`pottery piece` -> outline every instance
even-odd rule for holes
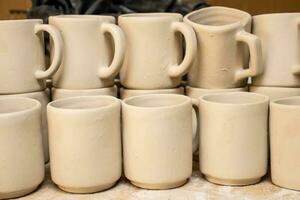
[[[43,23],[42,19],[24,19],[22,20],[0,20],[0,27],[0,78],[1,82],[0,87],[0,94],[4,94],[23,93],[44,90],[45,88],[45,79],[50,77],[57,71],[62,59],[62,54],[63,42],[59,32],[55,27]],[[43,32],[48,32],[52,41],[54,51],[50,67],[46,71],[44,50],[45,52]]]
[[[127,98],[122,101],[122,112],[123,144],[124,170],[126,178],[130,180],[132,184],[142,188],[153,189],[168,189],[180,186],[184,184],[190,176],[192,172],[192,142],[193,138],[192,131],[192,100],[184,95],[172,94],[149,94]]]
[[[300,190],[300,168],[299,170],[300,162],[300,147],[299,143],[300,139],[300,96],[296,97],[292,97],[275,100],[270,103],[270,142],[271,164],[271,174],[272,182],[276,185],[289,189]]]
[[[46,91],[38,91],[40,92],[35,92],[18,94],[4,95],[0,95],[0,100],[9,97],[25,97],[29,98],[34,99],[40,102],[41,106],[41,110],[42,136],[43,143],[44,157],[45,163],[49,161],[48,139],[48,135],[47,116],[46,109],[47,105],[49,102],[49,98]]]
[[[259,38],[253,34],[249,33],[251,25],[251,15],[245,12],[235,9],[223,7],[208,7],[190,13],[184,17],[184,22],[192,26],[196,34],[197,38],[198,50],[195,61],[188,74],[188,86],[211,89],[220,89],[244,87],[246,86],[248,77],[253,77],[262,73],[263,69],[261,65],[262,56],[261,53],[261,44]],[[251,62],[249,68],[245,69],[249,64],[249,53],[246,47],[247,45],[250,51]]]
[[[264,73],[252,79],[252,85],[259,86],[298,87],[300,86],[300,62],[299,58],[300,54],[299,46],[300,20],[300,13],[277,13],[275,14],[268,14],[258,15],[253,17],[253,34],[257,35],[262,40],[262,49]]]
[[[184,92],[184,87],[177,87],[179,88],[166,89],[148,90],[137,90],[122,88],[120,88],[120,98],[123,99],[135,96],[145,95],[148,94],[182,94],[183,96]]]
[[[268,147],[268,137],[267,133],[268,123],[268,105],[269,101],[267,96],[246,92],[232,92],[230,93],[224,93],[208,94],[200,97],[200,139],[199,152],[200,170],[205,176],[207,180],[213,183],[224,185],[247,185],[256,183],[260,181],[261,177],[265,175],[267,171]]]
[[[84,96],[88,96],[103,95],[107,95],[117,97],[118,90],[119,89],[115,86],[112,87],[95,89],[77,90],[73,90],[56,88],[52,88],[52,100],[54,100],[71,97]]]
[[[300,88],[295,88],[277,87],[272,87],[254,86],[250,86],[249,89],[250,93],[251,92],[262,94],[267,96],[271,99],[269,100],[275,100],[281,98],[296,96],[300,96]]]
[[[60,68],[53,78],[53,86],[57,88],[72,89],[94,89],[114,86],[114,78],[118,73],[124,58],[125,44],[125,39],[122,31],[115,23],[115,18],[112,16],[88,15],[61,15],[49,17],[49,23],[59,29],[62,35],[65,45],[64,52],[63,50],[64,57],[62,62]]]
[[[41,105],[37,100],[19,97],[8,97],[0,99],[0,151],[1,155],[0,164],[0,199],[5,199],[14,198],[25,195],[35,190],[44,179],[44,163],[41,128]]]
[[[54,183],[60,188],[65,191],[73,193],[91,193],[107,189],[111,187],[117,182],[121,175],[122,168],[121,147],[120,118],[121,106],[120,100],[114,97],[108,96],[82,96],[57,100],[49,103],[47,109],[49,132],[49,140],[50,162],[51,177]]]
[[[118,23],[124,32],[126,39],[127,46],[125,54],[125,58],[120,73],[120,82],[125,88],[132,89],[164,89],[175,88],[179,86],[181,81],[181,77],[186,74],[190,66],[194,59],[196,52],[196,39],[195,34],[191,27],[182,22],[182,15],[175,13],[136,13],[132,14],[127,14],[119,16]],[[183,58],[183,46],[181,34],[182,34],[185,41],[186,46],[185,57]]]

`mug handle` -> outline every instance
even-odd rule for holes
[[[235,76],[235,80],[238,81],[249,77],[253,77],[259,75],[263,73],[262,58],[262,52],[261,43],[260,39],[256,36],[243,30],[240,30],[236,35],[236,40],[239,41],[246,43],[248,46],[250,53],[251,64],[248,69],[242,69],[236,72]]]
[[[199,121],[199,116],[200,104],[199,100],[195,98],[191,98],[192,102],[193,110],[192,109],[193,113],[193,123],[195,123],[194,121],[196,120],[196,124],[193,124],[193,136],[192,134],[193,142],[193,153],[194,153],[198,150],[199,146],[199,130],[200,126]],[[194,128],[195,127],[197,128]]]
[[[108,23],[105,23],[101,25],[101,31],[104,35],[104,33],[109,33],[112,37],[115,45],[114,56],[110,66],[106,67],[100,67],[98,71],[98,76],[102,79],[107,79],[115,77],[119,72],[121,68],[124,59],[125,53],[125,37],[123,32],[117,25]]]
[[[52,62],[48,69],[44,71],[42,70],[37,70],[35,73],[35,77],[38,79],[42,79],[49,78],[56,73],[61,63],[63,55],[63,40],[59,31],[59,30],[54,27],[54,26],[46,24],[36,24],[34,28],[34,33],[37,34],[42,31],[48,32],[53,41],[54,54],[53,55]]]
[[[300,75],[300,64],[294,64],[296,65],[292,66],[292,73],[295,75]],[[297,17],[296,24],[298,30],[298,34],[299,34],[300,24],[300,18],[298,18]]]
[[[169,76],[173,78],[179,77],[185,75],[188,71],[192,64],[196,55],[197,49],[197,42],[195,34],[193,29],[188,25],[183,22],[175,22],[172,24],[172,28],[174,32],[174,33],[179,32],[183,35],[185,40],[186,46],[185,56],[182,61],[181,64],[174,66],[170,67],[168,72]]]

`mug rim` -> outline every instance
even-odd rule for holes
[[[97,111],[114,107],[120,104],[120,100],[115,97],[107,95],[93,95],[89,96],[85,96],[69,97],[55,100],[47,104],[47,110],[51,109],[54,110],[66,112],[84,112]],[[73,103],[80,102],[85,103],[92,100],[97,100],[97,104],[99,101],[100,103],[104,100],[108,100],[109,102],[102,105],[97,105],[89,107],[83,106],[82,107],[78,106],[75,106],[69,105]]]
[[[26,113],[31,112],[35,110],[40,108],[41,106],[40,102],[37,100],[32,98],[26,97],[19,97],[16,96],[12,97],[4,97],[0,99],[0,103],[4,101],[5,104],[9,103],[13,103],[11,102],[14,101],[26,102],[27,104],[25,108],[18,108],[13,111],[1,112],[0,110],[0,117],[15,115],[21,115]]]
[[[107,15],[88,15],[72,14],[69,14],[65,15],[59,15],[49,16],[49,20],[52,19],[70,20],[82,20],[99,19],[106,19],[115,20],[115,17]]]
[[[176,17],[182,20],[183,19],[183,15],[179,13],[173,12],[151,12],[147,13],[135,13],[123,14],[118,17],[118,19],[129,19],[131,18],[135,20],[142,19],[166,19],[171,18],[171,19]]]
[[[42,23],[43,25],[43,20],[41,19],[9,19],[7,20],[0,20],[0,23]]]
[[[190,103],[192,104],[192,99],[189,97],[184,95],[178,94],[146,94],[144,95],[140,95],[126,98],[122,100],[122,105],[125,107],[130,107],[136,109],[154,110],[155,109],[172,109],[178,107],[183,106]],[[174,98],[181,99],[182,99],[182,102],[170,104],[171,105],[156,105],[152,106],[138,105],[130,104],[130,101],[139,100],[144,98],[149,99],[153,98],[158,100],[165,97],[166,98],[171,98],[176,99]]]
[[[262,104],[267,103],[269,102],[269,98],[268,96],[256,93],[250,92],[237,91],[235,92],[220,92],[208,94],[203,95],[199,97],[201,103],[202,102],[208,104],[220,105],[225,106],[243,106],[258,105]],[[251,103],[250,101],[246,102],[240,101],[242,102],[225,102],[221,100],[211,100],[206,98],[213,97],[219,97],[230,96],[234,96],[236,95],[242,95],[256,97],[260,98],[261,99],[253,100]]]
[[[290,108],[300,108],[300,96],[294,96],[290,97],[285,97],[273,100],[272,102],[271,100],[270,106],[274,107],[275,105],[275,107]]]
[[[258,18],[271,17],[286,16],[284,17],[289,16],[299,16],[300,18],[300,12],[286,12],[282,13],[272,13],[260,14],[252,16],[254,20],[255,19]]]

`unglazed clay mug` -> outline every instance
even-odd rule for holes
[[[44,179],[44,163],[42,139],[41,126],[41,105],[37,100],[19,97],[9,97],[0,99],[0,152],[1,156],[0,163],[0,199],[14,198],[25,195],[35,190]]]
[[[121,109],[121,103],[117,98],[109,96],[83,96],[81,97],[75,97],[57,100],[49,103],[47,109],[49,132],[50,165],[51,173],[51,177],[54,183],[58,185],[62,190],[73,193],[91,193],[107,189],[111,187],[117,182],[121,175],[122,166],[121,149],[120,115]]]
[[[192,142],[193,138],[192,127],[192,99],[183,95],[171,94],[147,94],[149,95],[135,96],[122,100],[122,112],[123,144],[124,170],[126,178],[130,180],[132,184],[142,188],[153,189],[167,189],[177,187],[184,184],[190,176],[192,172]]]
[[[250,86],[249,89],[250,93],[251,92],[262,94],[268,96],[270,99],[270,101],[282,98],[290,97],[295,96],[300,96],[300,88],[296,88],[280,87],[273,87],[255,86]]]
[[[45,79],[51,77],[58,69],[62,59],[63,42],[59,31],[54,27],[50,25],[44,24],[42,20],[38,19],[25,19],[23,20],[1,20],[0,25],[0,94],[24,93],[27,92],[39,91],[45,89]],[[43,31],[49,32],[54,50],[50,67],[46,71],[44,50],[45,52]]]
[[[148,90],[136,90],[132,89],[120,88],[120,98],[123,99],[135,96],[137,96],[149,94],[182,94],[183,96],[184,92],[184,87],[177,87],[179,88],[166,89]]]
[[[197,38],[198,50],[195,61],[192,66],[188,74],[188,86],[211,89],[219,89],[245,87],[246,86],[248,77],[253,77],[261,74],[263,70],[262,65],[261,44],[259,38],[253,34],[249,33],[251,25],[251,15],[245,12],[235,9],[223,7],[210,7],[192,12],[184,17],[184,22],[192,26],[196,34]],[[247,45],[250,51],[251,61],[249,65],[249,53],[245,45]],[[250,68],[246,68],[248,64]]]
[[[92,89],[110,87],[114,85],[114,77],[118,74],[124,58],[125,44],[124,34],[120,28],[115,23],[115,18],[111,16],[87,15],[61,15],[57,16],[49,17],[49,23],[59,29],[62,35],[65,44],[64,53],[63,51],[64,57],[59,70],[53,78],[53,86],[57,88],[72,89]]]
[[[253,17],[253,28],[252,32],[260,38],[262,42],[263,61],[264,73],[252,79],[252,84],[258,86],[266,86],[289,87],[300,87],[300,41],[299,37],[300,31],[300,13],[277,13],[275,14],[268,14],[258,15]]]
[[[271,174],[272,182],[276,185],[289,189],[300,190],[300,170],[299,172],[300,158],[299,156],[300,152],[300,147],[299,143],[300,137],[300,96],[296,97],[293,97],[278,99],[270,103],[270,143],[271,165]]]
[[[200,97],[200,135],[199,154],[200,170],[205,176],[208,181],[223,185],[245,185],[257,183],[267,172],[268,148],[268,106],[269,100],[267,96],[246,92],[234,92],[230,93],[224,93],[208,94]]]
[[[180,85],[181,77],[186,74],[196,55],[196,39],[193,29],[186,24],[182,22],[182,15],[175,13],[136,13],[134,14],[128,14],[119,16],[118,23],[124,32],[126,39],[127,46],[125,54],[125,58],[120,73],[120,82],[125,88],[132,89],[163,89],[174,88]],[[182,38],[180,34],[182,34],[185,41],[186,46],[185,57],[183,58],[183,49]]]
[[[52,100],[55,100],[65,98],[83,96],[92,96],[103,95],[107,95],[117,97],[118,93],[118,89],[117,86],[113,86],[113,87],[104,88],[94,89],[87,89],[75,90],[69,89],[53,88],[51,89],[52,93]]]
[[[4,95],[0,95],[0,100],[9,97],[24,97],[34,99],[40,102],[41,106],[41,111],[42,129],[42,138],[43,142],[44,158],[45,162],[48,162],[49,160],[48,140],[48,133],[47,118],[46,109],[48,102],[49,104],[49,99],[48,95],[46,91],[38,91],[40,92],[35,92],[16,94]]]

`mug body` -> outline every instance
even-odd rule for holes
[[[300,97],[291,97],[287,98],[284,98],[273,101],[270,104],[270,142],[271,164],[271,174],[272,182],[276,185],[286,188],[296,190],[300,190],[300,174],[299,170],[300,160],[299,156],[300,152],[299,139],[300,141]]]
[[[81,96],[88,96],[103,95],[107,95],[117,97],[118,91],[117,85],[112,87],[95,89],[89,89],[73,90],[69,89],[51,88],[52,94],[52,100],[55,100],[65,98]]]
[[[192,26],[196,34],[198,50],[195,60],[188,74],[188,85],[194,87],[212,89],[221,89],[230,88],[245,87],[247,83],[247,77],[241,80],[237,80],[235,78],[237,71],[241,70],[248,65],[249,57],[249,53],[245,45],[236,39],[238,32],[243,31],[250,31],[251,23],[251,16],[247,13],[236,9],[221,7],[210,7],[192,12],[184,17],[184,22]]]
[[[271,99],[269,100],[274,100],[282,98],[290,97],[295,96],[300,96],[300,88],[296,88],[280,87],[273,87],[255,86],[250,86],[249,89],[250,92],[257,93],[268,96]]]
[[[0,39],[1,43],[0,56],[0,94],[5,94],[20,93],[38,91],[45,89],[45,83],[43,79],[38,80],[35,76],[35,72],[38,70],[45,70],[44,43],[43,33],[35,34],[35,26],[42,24],[42,20],[38,19],[27,19],[25,20],[0,20]]]
[[[126,37],[126,48],[125,57],[120,74],[120,81],[123,86],[130,89],[163,89],[174,88],[180,85],[181,77],[172,78],[168,72],[169,68],[181,62],[183,49],[182,44],[182,39],[180,34],[176,34],[172,26],[173,22],[182,22],[182,15],[174,13],[136,13],[134,14],[130,14],[122,15],[118,18],[118,22]]]
[[[200,170],[205,176],[208,181],[223,185],[245,185],[257,183],[267,172],[268,142],[267,128],[268,124],[268,97],[259,94],[244,92],[233,92],[231,93],[222,93],[210,94],[200,97],[200,143],[199,152]]]
[[[196,99],[202,96],[207,94],[218,93],[235,92],[242,92],[242,91],[246,92],[248,91],[248,87],[237,88],[221,89],[210,89],[198,88],[187,86],[186,85],[185,92],[186,96],[188,96],[192,98],[196,98]]]
[[[142,188],[153,189],[168,189],[180,186],[184,184],[190,176],[192,172],[192,100],[184,95],[168,94],[149,94],[127,98],[122,101],[122,112],[123,144],[124,170],[126,178],[130,180],[132,184]]]
[[[53,86],[57,88],[70,89],[93,89],[113,86],[114,82],[113,78],[109,78],[101,79],[98,74],[100,69],[108,66],[112,60],[114,46],[111,38],[104,34],[101,29],[104,24],[115,24],[115,19],[111,16],[87,15],[62,15],[56,16],[49,17],[49,23],[57,28],[60,32],[64,41],[63,59],[59,69],[53,78]]]
[[[0,119],[0,127],[1,131],[0,136],[0,148],[1,156],[0,169],[1,167],[0,174],[1,179],[0,184],[0,199],[14,198],[25,195],[35,190],[44,179],[44,163],[41,128],[41,107],[38,101],[33,99],[18,97],[8,97],[0,99],[1,110]]]
[[[300,87],[300,78],[299,74],[300,70],[300,62],[299,57],[300,53],[299,46],[299,37],[300,13],[278,13],[276,14],[268,14],[258,15],[253,17],[253,34],[257,35],[262,40],[262,49],[264,73],[252,79],[252,84],[256,86],[292,87]]]
[[[62,190],[73,193],[91,193],[107,189],[111,187],[117,182],[121,175],[121,146],[120,117],[121,105],[120,101],[114,97],[106,96],[82,96],[57,100],[48,104],[47,111],[49,130],[49,147],[51,162],[50,167],[51,173],[51,177],[54,183],[58,185]]]

